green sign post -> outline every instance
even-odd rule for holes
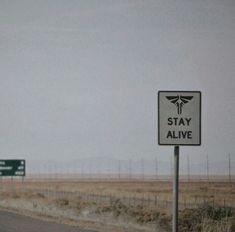
[[[0,160],[0,177],[3,176],[20,176],[24,177],[25,175],[25,160]]]

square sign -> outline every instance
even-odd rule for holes
[[[201,145],[201,91],[159,91],[158,94],[158,141],[159,145]]]

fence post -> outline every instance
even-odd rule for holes
[[[157,196],[155,196],[155,208],[157,205]]]
[[[228,166],[229,170],[227,171],[229,171],[228,175],[229,173],[229,183],[231,183],[231,156],[232,155],[228,154],[228,158],[229,166],[228,164],[229,168]]]

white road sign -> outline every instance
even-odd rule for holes
[[[158,141],[159,145],[201,145],[201,91],[159,91],[158,94]]]

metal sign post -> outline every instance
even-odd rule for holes
[[[174,169],[173,192],[173,208],[172,212],[173,216],[172,229],[173,232],[178,232],[178,213],[179,179],[179,146],[183,145],[186,146],[199,146],[201,143],[201,91],[159,91],[158,94],[158,145],[174,145]]]
[[[175,232],[178,232],[178,202],[179,184],[179,146],[175,146],[174,149],[174,172],[173,189],[173,230],[171,231]]]

